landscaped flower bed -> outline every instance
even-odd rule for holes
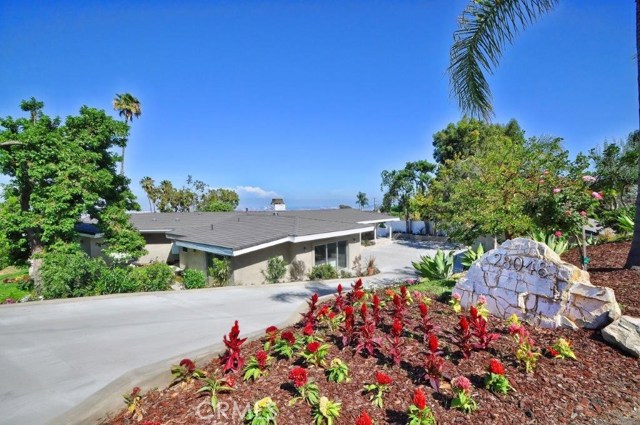
[[[176,368],[178,383],[166,390],[149,392],[136,400],[135,410],[142,415],[141,424],[245,424],[239,411],[250,408],[254,423],[268,423],[270,415],[280,424],[334,423],[339,424],[406,424],[453,423],[519,424],[524,423],[617,423],[635,407],[639,409],[640,363],[605,344],[597,331],[541,330],[515,321],[507,322],[486,316],[482,306],[456,314],[450,304],[397,288],[371,294],[357,288],[324,305],[318,305],[315,297],[309,301],[309,311],[296,327],[280,330],[268,329],[262,341],[242,342],[241,328],[233,327],[225,342],[229,350],[222,358],[198,370],[186,362]],[[122,411],[104,423],[113,424],[131,423],[132,412]],[[216,413],[210,404],[212,394],[217,407]],[[200,378],[203,372],[209,380]]]

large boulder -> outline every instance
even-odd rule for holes
[[[603,329],[601,332],[604,340],[636,357],[640,357],[640,318],[637,318],[629,316],[622,316]]]
[[[561,327],[599,329],[620,317],[621,313],[612,288],[594,286],[590,282],[588,273],[564,261],[545,244],[524,238],[518,238],[504,242],[500,247],[486,253],[474,263],[464,278],[460,279],[453,291],[461,296],[461,306],[466,307],[476,304],[481,294],[486,297],[488,310],[495,316],[506,318],[514,314],[534,325],[547,328]]]

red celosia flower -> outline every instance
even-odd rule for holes
[[[403,324],[402,323],[399,319],[395,318],[393,322],[392,329],[392,335],[395,337],[400,337],[402,333],[403,328]]]
[[[489,363],[489,372],[493,374],[500,375],[504,375],[505,372],[503,364],[497,359],[491,359]]]
[[[414,392],[413,400],[413,404],[420,410],[424,410],[426,407],[426,398],[425,394],[421,388],[417,388]]]
[[[337,290],[338,294],[341,294],[343,290],[343,287],[340,283],[337,287]]]
[[[317,303],[319,296],[317,293],[314,293],[311,297],[311,303],[313,304]]]
[[[277,332],[278,330],[279,329],[275,326],[270,326],[266,328],[266,334],[272,334]]]
[[[406,286],[402,286],[400,287],[401,293],[401,297],[404,301],[407,297],[407,290]]]
[[[467,378],[463,376],[461,376],[454,378],[451,382],[451,384],[453,388],[466,393],[470,391],[471,387],[471,383]]]
[[[428,309],[427,305],[423,302],[422,302],[418,305],[420,312],[420,316],[424,318],[425,317],[426,317],[428,313]]]
[[[332,311],[331,310],[328,314],[328,318],[331,320],[332,320],[336,317],[336,313]]]
[[[346,316],[352,316],[354,314],[354,310],[352,306],[347,306],[344,311]]]
[[[312,353],[316,353],[320,347],[320,343],[318,342],[310,342],[312,343],[307,344],[306,348],[308,352]]]
[[[141,391],[141,388],[139,387],[135,387],[132,389],[131,396],[132,397],[134,397],[138,396]]]
[[[291,345],[295,344],[296,340],[296,339],[292,332],[290,331],[286,331],[282,333],[281,338],[286,341]]]
[[[368,309],[367,311],[367,306],[366,304],[362,304],[361,309],[360,307],[360,311],[361,317],[362,317],[365,322],[367,318]]]
[[[360,300],[364,297],[365,293],[363,290],[354,290],[353,294],[355,299],[359,301]]]
[[[181,366],[186,367],[186,368],[190,374],[192,372],[195,370],[195,365],[193,361],[189,359],[185,358],[178,364]]]
[[[314,331],[313,325],[312,323],[308,323],[304,326],[303,331],[304,335],[309,336],[313,335]]]
[[[374,309],[380,306],[380,299],[378,295],[376,294],[374,294],[372,298],[372,302],[374,307]]]
[[[474,317],[474,319],[478,317],[478,311],[476,307],[475,306],[471,306],[470,309],[470,314],[473,319]]]
[[[382,372],[375,372],[375,376],[377,384],[380,385],[390,385],[392,382],[392,378],[386,374]]]
[[[466,333],[467,332],[469,328],[469,324],[467,318],[463,316],[460,318],[459,325],[462,331]]]
[[[431,334],[429,337],[428,343],[430,352],[434,353],[439,350],[438,349],[439,342],[438,339],[435,334]]]
[[[300,367],[296,367],[291,370],[291,371],[289,375],[289,380],[290,378],[293,382],[295,387],[299,388],[303,386],[307,383],[307,371],[304,369]]]
[[[268,356],[266,352],[262,350],[261,350],[256,353],[256,359],[258,363],[259,369],[264,370],[267,366],[267,358]]]
[[[319,311],[317,315],[318,317],[327,316],[329,312],[329,306],[325,305]]]
[[[548,347],[547,350],[547,351],[551,357],[555,357],[559,355],[559,352],[552,347]]]
[[[356,420],[356,425],[371,425],[373,424],[372,420],[369,415],[365,412],[362,412],[358,418]]]

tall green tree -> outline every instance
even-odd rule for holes
[[[364,207],[369,205],[368,197],[367,197],[366,193],[362,192],[358,192],[357,197],[356,203],[359,207],[361,211]]]
[[[146,176],[140,180],[140,185],[145,192],[147,196],[149,204],[150,212],[155,212],[155,205],[157,198],[157,192],[155,188],[155,184],[154,180],[150,177]]]
[[[411,204],[411,200],[416,194],[425,192],[432,178],[432,173],[436,170],[436,165],[424,160],[414,162],[407,162],[404,168],[400,170],[384,170],[381,174],[382,179],[381,188],[384,193],[381,208],[382,211],[396,211],[401,213],[405,220],[407,231],[410,231],[410,225],[409,221],[412,211]]]
[[[129,93],[125,93],[123,94],[117,94],[113,101],[113,108],[119,112],[119,116],[124,118],[125,122],[132,122],[134,117],[139,118],[142,113],[141,104],[138,99]],[[126,144],[121,147],[121,167],[120,174],[124,175],[124,165]]]
[[[156,187],[152,178],[147,177],[141,180],[140,184],[153,202],[158,211],[163,212],[179,212],[200,211],[207,212],[234,211],[237,207],[239,203],[239,195],[234,191],[229,189],[217,188],[210,188],[205,182],[198,180],[194,180],[191,176],[187,176],[187,185],[177,189],[170,180],[162,180]]]
[[[498,64],[505,44],[511,44],[518,33],[543,15],[549,12],[558,4],[560,0],[471,0],[458,20],[459,24],[454,34],[454,43],[451,49],[449,71],[452,91],[464,113],[476,117],[481,117],[488,120],[493,116],[493,110],[489,85],[484,74],[491,73]],[[637,183],[635,226],[630,250],[625,267],[640,267],[640,176]],[[637,91],[639,103],[639,120],[640,118],[640,2],[636,0],[636,43]],[[640,171],[640,160],[637,165]]]
[[[52,245],[76,241],[75,224],[85,215],[97,219],[102,230],[114,236],[119,233],[110,220],[102,220],[103,214],[117,209],[123,212],[137,207],[126,178],[115,172],[117,157],[110,152],[115,147],[126,146],[128,125],[110,117],[103,111],[83,106],[78,116],[68,116],[63,125],[59,118],[52,118],[42,113],[43,102],[29,102],[30,118],[0,117],[0,172],[10,180],[5,187],[5,201],[13,207],[4,209],[0,219],[0,228],[13,245],[28,247],[27,252],[32,261],[32,274],[37,286],[43,284],[39,279],[40,255]],[[144,240],[139,236],[132,244],[136,247],[128,254],[135,256],[144,250]],[[121,249],[113,245],[113,238],[107,238],[106,249]],[[131,230],[131,224],[127,221],[117,224]]]

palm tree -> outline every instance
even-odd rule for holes
[[[366,194],[362,192],[358,192],[357,196],[357,200],[356,204],[359,205],[360,209],[361,210],[366,206],[370,205]]]
[[[140,180],[140,184],[142,188],[145,192],[148,198],[150,208],[150,212],[155,212],[155,203],[157,196],[154,180],[150,177],[146,176]]]
[[[127,92],[123,94],[117,94],[113,101],[113,108],[119,112],[119,116],[124,117],[125,122],[132,122],[133,117],[139,118],[142,113],[140,101],[135,97]],[[120,174],[124,176],[124,166],[125,150],[126,146],[122,145],[121,164],[121,169]]]
[[[549,12],[558,4],[560,0],[471,0],[458,20],[458,28],[454,33],[454,42],[450,54],[450,64],[448,69],[452,92],[464,114],[489,120],[494,116],[489,85],[485,77],[485,73],[492,73],[494,68],[498,65],[504,46],[512,43],[517,33],[534,22],[541,16]],[[635,225],[631,248],[626,261],[625,268],[640,267],[640,178],[639,178],[636,205]],[[636,57],[638,72],[638,95],[640,99],[640,0],[636,0]],[[640,160],[638,166],[640,171]]]

